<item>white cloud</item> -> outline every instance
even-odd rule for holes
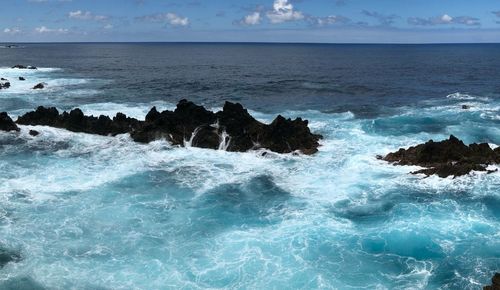
[[[452,17],[447,14],[445,14],[441,16],[441,21],[444,23],[451,23],[453,21],[453,17]]]
[[[11,28],[6,28],[2,31],[7,34],[11,34],[12,35],[21,33],[21,30],[19,28],[15,27]]]
[[[70,19],[87,20],[91,20],[100,21],[107,20],[109,17],[101,15],[95,15],[89,11],[88,11],[76,10],[78,11],[73,11],[69,12],[68,16]]]
[[[172,26],[187,26],[191,23],[187,17],[183,17],[178,15],[174,13],[156,13],[158,14],[153,14],[140,17],[137,17],[136,20],[146,21],[153,22],[158,22],[162,23],[163,22],[168,24]]]
[[[300,11],[294,10],[293,5],[286,0],[275,0],[273,4],[273,9],[267,12],[267,16],[271,23],[276,24],[285,22],[290,21],[295,21],[304,19],[304,14]]]
[[[348,18],[343,16],[337,15],[329,15],[331,16],[321,17],[309,17],[307,20],[311,22],[311,24],[319,26],[326,26],[341,23],[345,24],[350,22],[351,20]]]
[[[43,26],[35,28],[35,31],[38,33],[59,33],[64,34],[62,33],[67,33],[70,31],[67,29],[62,28],[52,29],[46,27],[46,26]]]
[[[441,25],[449,25],[453,24],[457,25],[474,26],[481,26],[480,19],[474,17],[468,16],[459,16],[453,17],[447,14],[443,15],[429,18],[425,18],[413,17],[408,18],[408,23],[412,25],[428,26]]]
[[[241,24],[246,25],[256,25],[260,24],[261,20],[261,16],[260,12],[256,11],[244,17],[240,22]]]

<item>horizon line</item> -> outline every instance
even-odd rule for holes
[[[301,44],[324,45],[457,45],[492,44],[500,44],[500,42],[283,42],[261,41],[63,41],[41,42],[37,41],[17,42],[6,42],[0,41],[0,45],[32,44],[131,44],[135,43],[139,44],[143,43],[172,44]]]

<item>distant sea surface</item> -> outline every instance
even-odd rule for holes
[[[451,133],[467,143],[486,142],[493,147],[500,145],[500,44],[426,45],[226,44],[145,43],[89,44],[19,44],[19,48],[0,48],[0,76],[10,80],[11,88],[0,91],[0,109],[14,118],[41,105],[66,110],[78,107],[90,115],[123,113],[142,120],[153,105],[160,110],[173,109],[178,101],[184,98],[218,111],[226,100],[243,103],[257,119],[269,123],[277,114],[308,119],[311,130],[324,135],[319,153],[309,156],[230,152],[195,148],[177,148],[162,140],[145,145],[135,143],[126,135],[103,137],[38,126],[21,126],[20,134],[0,132],[0,249],[20,254],[20,260],[0,267],[0,289],[453,289],[481,289],[500,268],[500,173],[473,173],[466,176],[445,179],[408,174],[419,167],[396,167],[376,159],[377,155],[427,141],[446,139]],[[37,70],[10,69],[15,64],[38,66]],[[39,82],[46,83],[46,89],[37,91],[30,89]],[[42,133],[35,138],[27,134],[31,128]]]

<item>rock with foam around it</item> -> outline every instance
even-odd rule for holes
[[[1,114],[0,112],[0,131],[20,131],[20,129],[18,127],[6,112],[2,112]]]
[[[129,133],[135,142],[148,143],[155,140],[166,139],[174,145],[182,146],[189,144],[195,147],[217,149],[221,148],[229,151],[244,152],[252,149],[265,148],[278,153],[288,153],[299,151],[305,154],[312,154],[317,152],[321,136],[310,132],[307,121],[299,118],[292,120],[279,116],[270,124],[264,124],[253,118],[241,104],[226,102],[222,111],[215,113],[186,100],[181,100],[174,111],[168,111],[158,112],[154,106],[142,121],[127,117],[119,112],[113,119],[105,116],[96,117],[90,116],[85,116],[81,110],[77,109],[59,114],[58,109],[40,107],[35,111],[27,113],[19,118],[17,122],[24,125],[43,125],[67,129],[71,131],[105,135],[114,135],[124,133]]]
[[[500,151],[497,147],[494,151],[487,143],[465,145],[461,140],[452,135],[449,139],[438,142],[431,140],[425,143],[406,149],[401,148],[396,152],[390,153],[381,159],[397,165],[415,165],[427,168],[412,173],[416,174],[421,173],[428,175],[432,175],[436,174],[440,177],[457,176],[465,175],[473,171],[487,171],[488,165],[500,163]]]

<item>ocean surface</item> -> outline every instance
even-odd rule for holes
[[[480,289],[489,282],[494,272],[500,270],[500,173],[477,173],[449,179],[408,174],[419,167],[391,166],[375,156],[432,139],[441,140],[453,134],[466,142],[489,142],[493,148],[500,145],[500,45],[341,45],[271,44],[24,44],[18,49],[0,49],[0,76],[11,80],[11,88],[0,92],[0,109],[15,117],[40,105],[57,107],[64,110],[79,107],[87,114],[114,115],[117,111],[142,119],[152,106],[171,110],[183,97],[216,110],[227,100],[241,102],[258,119],[268,123],[278,114],[309,119],[312,131],[324,135],[319,152],[311,157],[286,154],[236,153],[195,148],[176,148],[161,140],[145,145],[134,143],[129,136],[103,137],[38,126],[21,126],[21,133],[0,133],[0,248],[19,253],[21,260],[0,268],[0,289],[438,289]],[[16,64],[35,65],[39,70],[20,70],[8,68]],[[40,92],[29,89],[41,81],[48,87]],[[42,134],[33,138],[27,132],[34,128]]]

